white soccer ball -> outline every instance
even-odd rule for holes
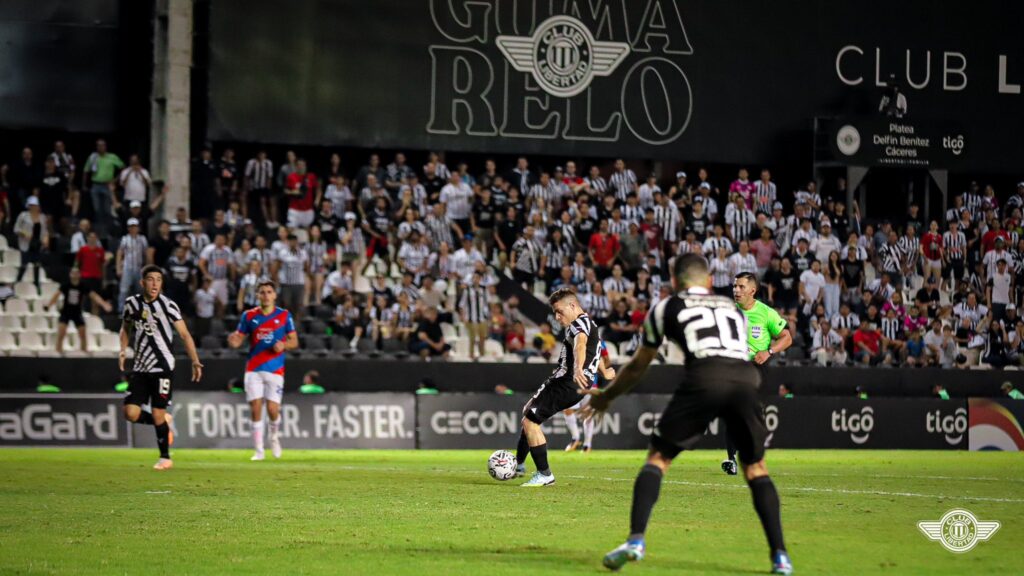
[[[497,450],[488,458],[488,471],[491,477],[500,481],[507,481],[515,476],[517,464],[515,455],[506,450]]]

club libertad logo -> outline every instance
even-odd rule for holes
[[[961,509],[954,509],[949,511],[938,521],[923,521],[918,523],[919,530],[930,539],[939,541],[948,550],[955,553],[964,553],[970,551],[980,541],[986,541],[1000,528],[1000,521],[980,521],[969,511]]]
[[[631,51],[629,45],[623,42],[597,41],[583,23],[571,16],[559,15],[550,18],[541,23],[530,37],[504,35],[496,38],[496,45],[517,71],[531,73],[540,87],[551,95],[559,97],[570,97],[585,91],[595,76],[609,76]]]

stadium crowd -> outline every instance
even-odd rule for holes
[[[551,357],[558,343],[550,322],[535,326],[519,311],[517,298],[499,299],[494,288],[503,273],[540,297],[563,285],[575,286],[588,313],[603,329],[603,337],[625,356],[636,346],[646,310],[670,291],[667,272],[673,255],[695,251],[709,258],[715,291],[729,295],[735,274],[753,271],[761,281],[761,297],[788,318],[796,344],[785,359],[826,365],[1009,366],[1024,360],[1024,323],[1017,311],[1024,285],[1024,181],[1007,198],[972,183],[937,222],[925,220],[915,204],[901,218],[863,220],[856,204],[847,206],[843,180],[824,198],[813,181],[791,194],[781,194],[767,169],[753,179],[744,168],[732,178],[712,178],[708,172],[638,175],[620,158],[609,171],[568,161],[550,171],[536,169],[522,156],[509,170],[488,159],[483,166],[446,165],[441,154],[431,153],[422,166],[411,166],[400,152],[386,164],[376,153],[354,174],[346,174],[338,153],[317,170],[293,152],[274,160],[264,152],[240,161],[231,149],[204,149],[192,166],[190,210],[166,205],[163,182],[154,182],[136,154],[124,161],[101,140],[80,163],[58,141],[42,161],[30,148],[0,168],[0,230],[21,253],[19,283],[32,264],[35,284],[43,252],[60,252],[76,268],[86,289],[120,304],[137,286],[142,266],[155,263],[167,270],[167,293],[187,312],[204,349],[223,347],[223,335],[244,309],[256,305],[255,287],[267,277],[279,284],[279,304],[291,310],[302,325],[304,350],[405,351],[429,357],[449,355],[453,342],[447,324],[459,325],[470,346],[459,354],[473,359],[495,350],[504,355]],[[96,297],[94,313],[106,302]]]

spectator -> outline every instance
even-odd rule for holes
[[[266,150],[259,150],[254,158],[247,162],[244,175],[245,181],[245,196],[248,200],[243,206],[244,213],[248,216],[248,204],[254,200],[259,204],[263,224],[270,228],[276,228],[278,220],[276,198],[273,191],[273,162],[267,158]]]
[[[217,234],[213,243],[204,247],[199,256],[199,268],[204,278],[211,278],[210,290],[216,297],[215,303],[216,317],[223,318],[228,301],[229,283],[234,282],[237,273],[232,252],[226,245],[226,237],[222,234]]]
[[[821,272],[821,263],[813,259],[810,270],[804,271],[800,276],[800,298],[803,305],[803,313],[808,316],[814,307],[824,301],[824,296],[826,281],[824,276]]]
[[[365,325],[361,310],[355,304],[354,298],[348,294],[335,309],[333,329],[335,333],[348,339],[350,349],[354,351],[357,349],[358,343],[364,333]]]
[[[9,171],[8,176],[10,190],[19,206],[25,206],[29,197],[38,195],[39,189],[42,183],[43,172],[38,163],[34,161],[32,148],[24,147],[19,161],[15,162]]]
[[[217,300],[217,296],[212,288],[213,280],[208,276],[204,276],[200,287],[194,295],[196,320],[193,329],[196,336],[200,338],[210,334],[210,330]]]
[[[56,343],[56,352],[62,353],[69,322],[73,323],[77,331],[82,352],[88,352],[88,341],[82,308],[84,301],[89,300],[109,313],[113,310],[112,306],[97,294],[85,286],[81,281],[81,273],[76,267],[69,272],[69,281],[61,285],[60,290],[54,293],[52,297],[43,307],[47,311],[56,304],[59,298],[63,298],[58,324]]]
[[[426,308],[416,330],[416,337],[409,345],[410,352],[420,355],[424,359],[439,357],[446,358],[451,349],[450,345],[446,343],[437,318],[437,310]]]
[[[728,258],[730,275],[734,278],[739,274],[746,273],[757,274],[758,270],[757,259],[751,252],[748,240],[741,240],[738,245],[739,250]]]
[[[58,171],[54,160],[48,157],[45,163],[43,172],[40,176],[38,189],[41,211],[47,216],[51,233],[65,234],[65,209],[68,192],[68,182],[62,173]]]
[[[16,281],[21,282],[29,264],[33,264],[33,281],[37,288],[39,287],[39,274],[42,252],[49,249],[50,238],[46,215],[41,212],[39,200],[36,196],[29,196],[26,204],[27,210],[19,215],[14,227],[14,231],[18,238],[18,248],[22,254]]]
[[[1006,319],[1006,309],[1015,293],[1014,276],[1008,272],[1006,259],[998,259],[996,271],[989,276],[986,285],[986,304],[992,313],[992,318],[996,323]]]
[[[287,224],[289,229],[299,228],[304,229],[312,225],[314,218],[314,206],[319,204],[322,194],[319,181],[314,173],[307,172],[307,165],[305,160],[300,158],[296,162],[295,171],[287,176],[285,183],[285,195],[288,199]]]
[[[759,279],[763,280],[772,260],[781,257],[778,248],[773,238],[772,229],[765,227],[760,230],[760,237],[756,240],[750,243],[750,250],[754,254],[757,266],[757,275]]]
[[[222,205],[223,200],[218,194],[218,182],[219,172],[217,163],[212,157],[212,150],[208,147],[204,147],[201,152],[199,158],[193,161],[191,172],[191,193],[190,198],[191,218],[206,221],[212,217],[215,209]]]
[[[913,328],[907,332],[905,362],[907,366],[914,367],[926,366],[927,362],[925,354],[925,345],[922,338],[923,329]]]
[[[882,336],[875,328],[874,324],[870,322],[863,322],[853,336],[854,354],[854,359],[858,362],[866,366],[872,366],[877,364],[882,360],[881,353],[881,346]]]
[[[123,196],[122,201],[126,204],[133,202],[145,203],[148,199],[148,194],[152,181],[149,172],[141,164],[140,157],[136,154],[132,154],[129,158],[129,165],[121,171],[119,176],[118,181],[123,190]],[[116,197],[112,197],[113,203],[116,210],[120,203]]]
[[[1004,381],[1001,386],[1001,392],[1007,397],[1014,400],[1024,400],[1024,393],[1021,392],[1015,389],[1012,383],[1008,381]]]
[[[818,324],[818,329],[815,331],[811,348],[811,354],[819,366],[837,365],[841,365],[845,364],[847,356],[844,346],[844,338],[831,329],[830,321],[822,319]]]
[[[469,353],[471,360],[485,355],[485,343],[488,331],[489,310],[487,289],[481,285],[482,275],[478,272],[472,272],[470,284],[463,290],[458,308],[461,312],[462,321],[466,324],[469,334]],[[474,355],[474,346],[478,353]]]
[[[257,288],[262,283],[271,281],[269,277],[264,273],[262,263],[258,260],[248,261],[247,272],[241,276],[237,292],[236,303],[236,311],[240,314],[247,310],[255,307],[259,305],[257,294]]]
[[[139,233],[140,223],[135,219],[129,219],[127,223],[128,229],[128,234],[122,238],[116,256],[116,272],[120,279],[119,290],[118,311],[122,312],[126,298],[140,288],[139,284],[141,280],[141,269],[145,266],[148,243],[145,237]]]
[[[279,250],[275,255],[274,267],[272,275],[279,282],[282,306],[293,314],[297,320],[301,320],[304,314],[303,298],[306,290],[305,285],[309,267],[308,254],[299,248],[297,235],[289,233],[287,237],[287,246]]]
[[[328,246],[322,236],[320,227],[315,224],[309,227],[309,240],[304,248],[307,254],[307,259],[309,263],[307,275],[307,293],[304,300],[310,305],[319,305],[320,303],[329,263]]]

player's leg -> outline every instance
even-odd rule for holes
[[[719,425],[723,432],[723,435],[725,439],[725,445],[727,452],[727,459],[723,460],[721,464],[721,467],[724,472],[729,475],[737,475],[738,471],[736,456],[737,449],[728,432],[727,424],[723,420],[719,420]]]
[[[581,446],[580,437],[580,432],[578,418],[575,413],[575,409],[580,405],[578,404],[573,407],[562,412],[565,423],[571,437],[571,442],[566,446],[565,451],[570,452],[577,450]]]
[[[79,337],[80,347],[83,352],[88,352],[88,341],[85,324],[83,323],[76,325],[77,332]]]
[[[762,524],[769,547],[773,568],[773,573],[788,574],[792,573],[792,566],[786,550],[781,523],[780,503],[778,493],[768,473],[764,459],[764,445],[767,433],[763,409],[753,389],[740,390],[736,401],[724,411],[723,417],[728,423],[728,429],[738,449],[738,453],[745,479],[750,489],[754,507]]]
[[[533,487],[551,485],[556,481],[548,465],[547,442],[540,425],[556,414],[576,404],[580,399],[576,386],[570,382],[549,379],[541,387],[524,409],[523,428],[531,456],[537,469],[533,477],[522,486]]]
[[[63,346],[65,339],[68,327],[67,323],[58,323],[57,337],[55,347],[57,353],[63,353]]]
[[[283,392],[283,376],[281,375],[264,373],[266,407],[269,421],[269,438],[271,446],[272,455],[276,458],[280,458],[282,454],[282,449],[280,441],[280,428],[281,420],[280,409]]]
[[[154,374],[148,376],[150,392],[151,409],[160,457],[153,469],[166,470],[173,466],[169,451],[172,440],[170,429],[170,416],[167,410],[172,395],[170,374]]]
[[[583,430],[584,434],[583,447],[583,453],[589,453],[592,449],[593,438],[596,428],[596,422],[595,418],[589,418],[583,422]]]
[[[154,423],[151,412],[141,410],[141,406],[149,402],[149,395],[144,380],[143,375],[139,373],[133,373],[128,378],[129,385],[128,394],[125,398],[123,408],[125,417],[128,421],[136,424],[149,425],[153,425]]]
[[[250,413],[254,453],[250,460],[257,461],[264,459],[264,425],[262,416],[265,391],[264,383],[258,372],[246,372],[244,376],[244,385],[247,401],[250,406]]]

